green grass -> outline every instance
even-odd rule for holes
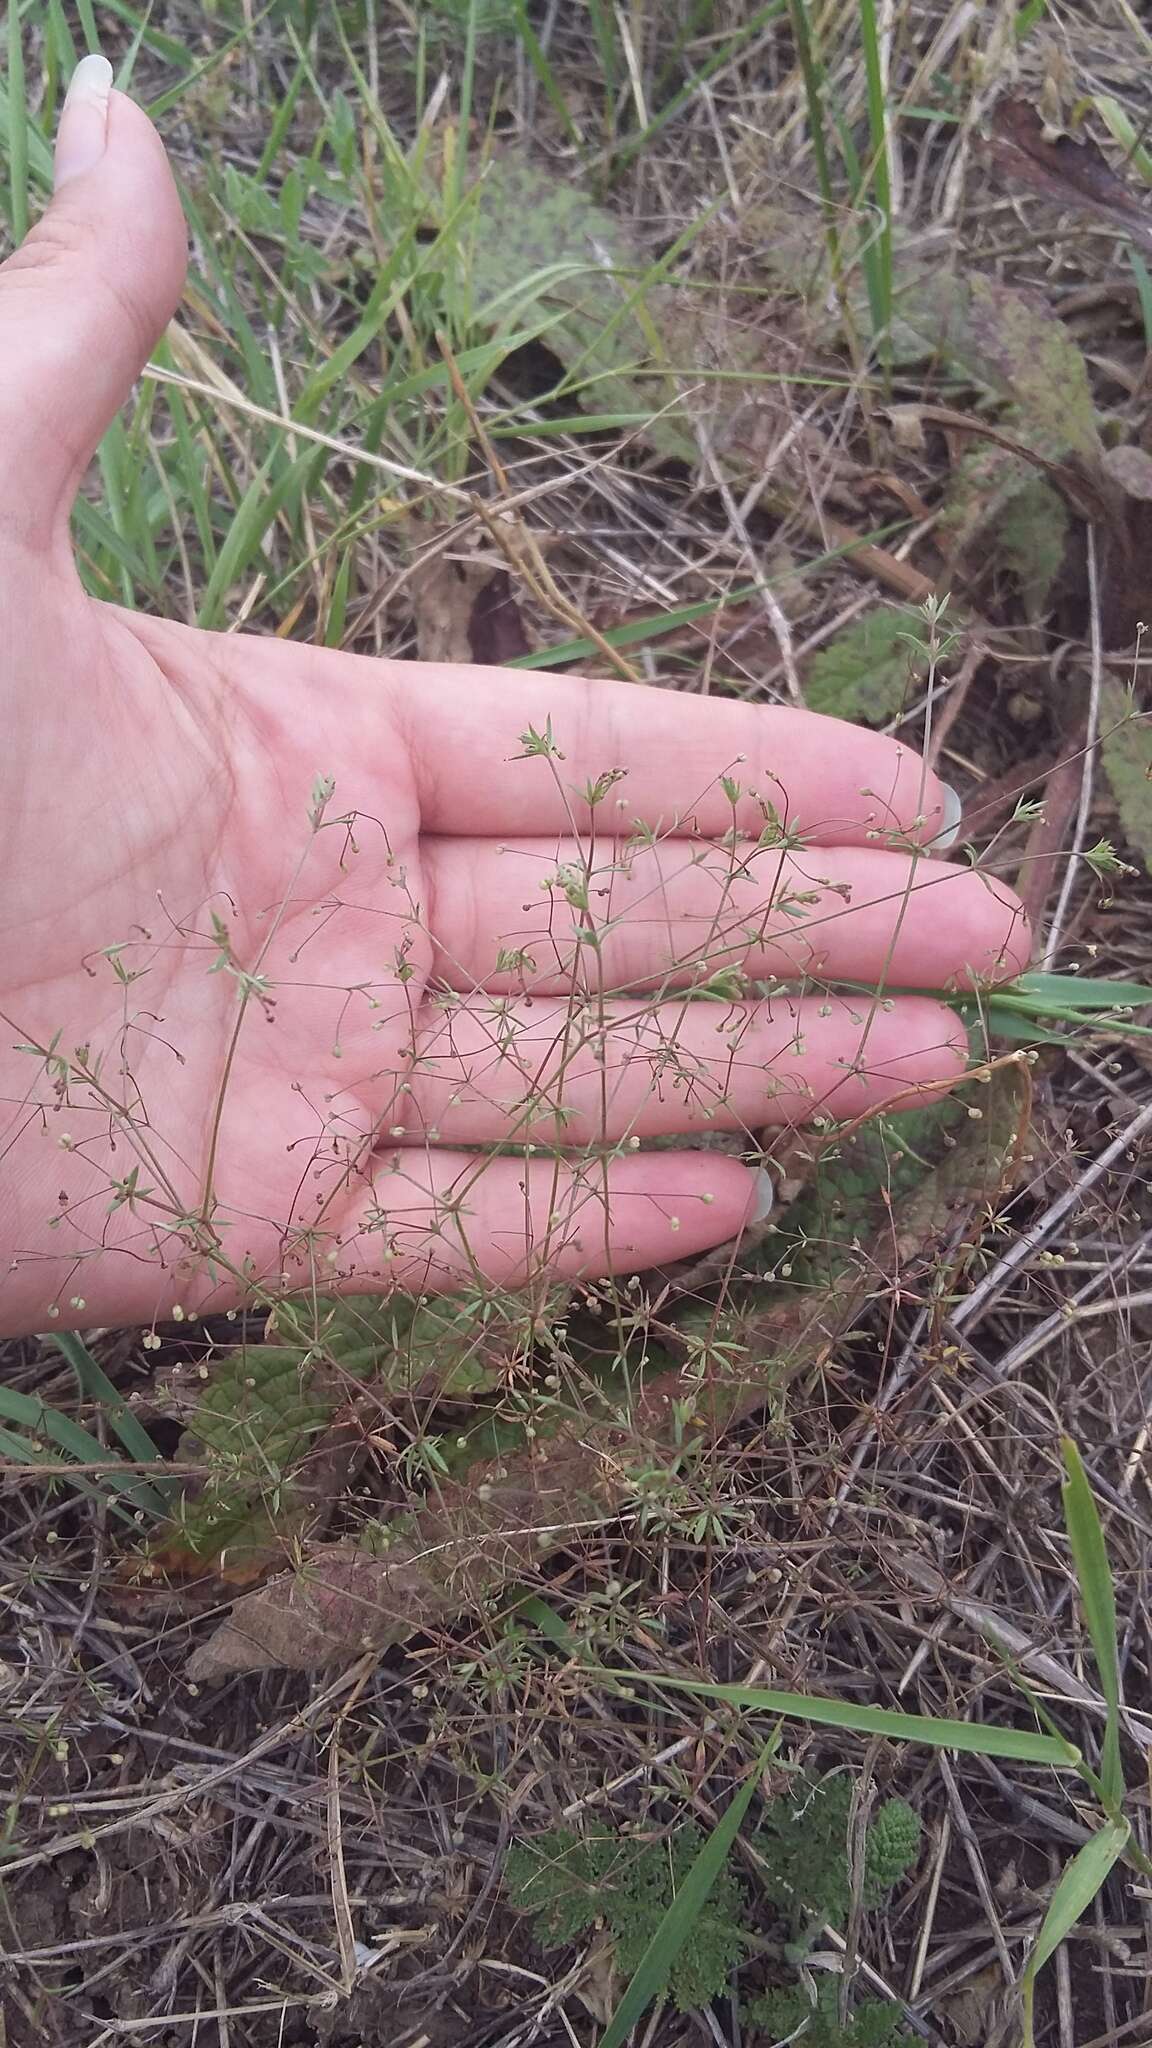
[[[81,499],[76,522],[84,580],[94,595],[221,630],[235,623],[365,651],[412,652],[412,626],[378,625],[376,604],[424,538],[453,529],[466,545],[483,537],[473,501],[494,483],[475,422],[509,461],[512,490],[532,486],[542,454],[577,479],[602,443],[642,471],[633,436],[646,414],[606,402],[606,378],[631,374],[634,334],[661,343],[650,307],[672,272],[691,257],[701,221],[674,234],[663,255],[629,279],[614,325],[625,352],[610,374],[594,351],[559,358],[542,387],[527,393],[517,363],[558,340],[557,275],[531,270],[501,295],[478,288],[476,173],[492,143],[487,90],[522,59],[576,175],[609,196],[632,171],[675,147],[676,125],[767,31],[790,22],[833,279],[845,309],[858,263],[869,315],[860,359],[873,398],[892,381],[893,165],[903,118],[948,123],[956,113],[927,106],[902,110],[887,89],[876,0],[859,0],[849,20],[864,90],[858,108],[837,104],[829,12],[803,0],[773,0],[739,20],[705,0],[683,7],[637,92],[633,69],[646,12],[588,0],[588,28],[598,67],[589,119],[525,0],[472,0],[415,9],[416,34],[405,46],[405,116],[371,75],[371,12],[269,5],[251,16],[222,0],[188,41],[129,5],[10,9],[0,103],[3,214],[11,241],[19,241],[50,187],[52,127],[75,56],[103,39],[167,130],[226,135],[239,101],[248,148],[204,150],[184,166],[183,194],[196,250],[182,317],[99,453],[99,493]],[[1077,1453],[1065,1448],[1064,1510],[1085,1625],[1108,1715],[1099,1761],[1093,1764],[1037,1711],[1038,1727],[1002,1727],[772,1688],[611,1667],[616,1699],[685,1694],[774,1729],[657,1930],[600,2044],[612,2048],[664,1987],[739,1830],[782,1724],[985,1756],[1072,1775],[1099,1812],[1099,1828],[1056,1887],[1022,1978],[1028,2031],[1037,1976],[1120,1861],[1138,1862],[1125,1807],[1115,1587],[1099,1514]],[[128,1530],[180,1521],[183,1505],[145,1429],[84,1343],[51,1337],[74,1371],[81,1422],[63,1408],[0,1385],[0,1453],[104,1507]],[[1141,982],[1031,975],[961,1010],[990,1041],[1138,1035],[1130,1013],[1152,1001]],[[603,647],[643,654],[680,626],[713,624],[763,588],[741,574],[734,588],[649,609],[624,625],[581,632],[579,619],[521,665],[540,669],[582,663]],[[1096,106],[1143,176],[1148,155],[1114,100]],[[667,1520],[672,1536],[724,1534],[722,1514]],[[262,1454],[261,1484],[270,1460],[266,1433],[253,1430],[217,1450]],[[830,568],[842,550],[826,548],[799,568],[796,583]],[[1148,333],[1152,337],[1152,284],[1134,255]],[[454,1446],[424,1451],[434,1486]],[[250,59],[267,95],[244,100]],[[1043,16],[1035,4],[1016,17],[1021,36]],[[858,241],[844,235],[845,219],[867,224]]]
[[[80,1401],[95,1409],[120,1442],[121,1451],[113,1450],[94,1432],[41,1399],[0,1384],[0,1420],[14,1427],[0,1427],[0,1456],[18,1467],[42,1471],[53,1491],[74,1490],[109,1507],[114,1517],[134,1529],[167,1520],[179,1489],[165,1472],[154,1442],[79,1336],[62,1333],[51,1339],[74,1369]]]

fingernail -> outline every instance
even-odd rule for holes
[[[771,1213],[775,1204],[775,1188],[771,1175],[763,1169],[758,1169],[755,1174],[756,1186],[753,1205],[749,1215],[749,1222],[755,1223],[765,1220]]]
[[[85,56],[77,66],[71,80],[60,119],[55,155],[55,186],[57,190],[70,181],[91,171],[105,154],[110,98],[113,82],[113,68],[106,58],[98,54]]]
[[[963,811],[962,801],[957,791],[949,784],[942,782],[940,786],[943,798],[942,826],[930,843],[934,851],[946,851],[955,844],[959,834]]]

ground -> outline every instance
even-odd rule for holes
[[[155,112],[182,177],[194,230],[194,270],[178,322],[108,449],[77,522],[90,587],[123,603],[380,654],[503,661],[563,645],[565,667],[620,667],[672,688],[802,699],[885,726],[930,751],[964,798],[964,840],[1023,891],[1054,968],[1146,981],[1152,947],[1145,702],[1152,312],[1149,33],[1128,0],[751,7],[748,0],[576,5],[182,5],[95,7],[92,24]],[[90,1499],[17,1463],[2,1468],[6,1853],[0,1988],[9,2043],[227,2048],[547,2048],[596,2042],[624,1987],[602,1926],[545,1949],[501,1883],[509,1844],[596,1819],[648,1840],[716,1824],[756,1763],[773,1718],[640,1683],[645,1674],[732,1681],[1030,1731],[1038,1711],[1097,1763],[1108,1710],[1077,1587],[1061,1490],[1061,1435],[1078,1444],[1103,1521],[1127,1699],[1121,1747],[1135,1849],[1148,1842],[1150,1206],[1144,1164],[1151,1060],[1143,1042],[1092,1035],[1011,1067],[1005,1042],[925,1162],[886,1128],[833,1189],[803,1145],[770,1149],[782,1235],[643,1286],[652,1337],[670,1371],[738,1345],[746,1379],[685,1464],[652,1400],[593,1433],[600,1491],[551,1515],[496,1492],[517,1539],[480,1591],[420,1580],[412,1633],[306,1670],[217,1671],[204,1647],[231,1605],[320,1532],[331,1542],[382,1525],[415,1480],[488,1559],[492,1525],[403,1425],[349,1398],[324,1436],[325,1529],[312,1494],[227,1573],[170,1544],[147,1577],[128,1558],[138,1540]],[[885,1904],[815,1933],[810,1978],[850,1960],[857,1996],[888,1999],[911,2040],[1005,2048],[1021,2039],[1018,1979],[1062,1866],[1100,1823],[1083,1781],[1041,1763],[901,1742],[794,1718],[755,1796],[778,1796],[790,1767],[850,1775],[861,1805],[899,1793],[922,1817],[920,1856]],[[1040,1980],[1036,2038],[1053,2048],[1151,2043],[1152,1886],[1121,1860]],[[90,1346],[174,1469],[199,1460],[182,1386],[238,1338],[226,1324],[97,1335]],[[796,1974],[744,1837],[732,1855],[748,1897],[749,1958],[707,2013],[650,2012],[631,2037],[653,2048],[760,2040],[746,2002]],[[594,236],[618,235],[611,262],[642,277],[645,318],[555,274],[514,308],[522,340],[485,362],[484,306]],[[64,11],[35,2],[20,17],[36,167],[69,59]],[[60,1356],[33,1340],[5,1347],[0,1382],[94,1421]],[[522,1421],[523,1342],[440,1405],[438,1447],[465,1424],[467,1392]],[[464,150],[504,166],[467,257],[457,222]],[[600,1296],[570,1306],[562,1340],[590,1373],[608,1310]],[[1104,149],[1113,184],[1059,150],[1061,133]],[[662,321],[691,361],[636,363]],[[437,480],[403,489],[364,450]],[[833,189],[819,207],[821,138]],[[329,352],[359,333],[335,379]]]

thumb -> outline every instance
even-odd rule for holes
[[[112,88],[112,69],[104,58],[90,55],[77,66],[61,117],[57,142],[55,195],[40,222],[0,271],[0,523],[43,541],[66,520],[87,463],[180,300],[188,252],[182,212],[162,143],[146,114]]]

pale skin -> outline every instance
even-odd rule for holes
[[[613,683],[375,661],[260,637],[209,634],[91,601],[74,568],[68,515],[95,446],[178,303],[186,260],[183,220],[162,147],[146,117],[90,61],[60,125],[57,196],[25,246],[0,269],[0,700],[7,710],[0,784],[4,946],[0,955],[0,1329],[124,1324],[237,1305],[252,1287],[432,1288],[640,1270],[737,1235],[761,1199],[756,1173],[738,1158],[634,1143],[697,1128],[743,1130],[912,1102],[957,1080],[967,1053],[955,1015],[933,999],[902,993],[888,1005],[827,996],[823,980],[945,989],[1010,977],[1028,963],[1029,938],[1020,904],[1000,882],[921,853],[946,820],[943,787],[903,745],[803,713]],[[731,971],[794,984],[767,1002],[725,982],[722,1001],[683,1001],[683,990]],[[540,1149],[488,1158],[473,1148],[518,1141]],[[760,846],[772,805],[786,839]]]

